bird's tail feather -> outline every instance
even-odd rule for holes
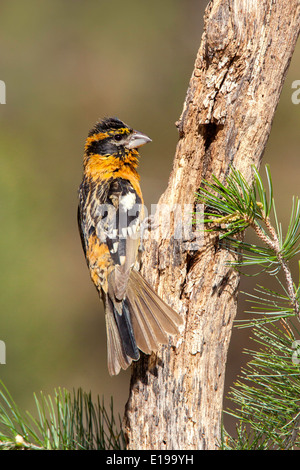
[[[108,367],[110,375],[115,375],[119,373],[120,368],[127,369],[133,360],[137,360],[139,357],[139,353],[133,332],[129,309],[126,299],[122,301],[112,300],[108,293],[106,300],[106,325],[107,335]]]
[[[127,291],[127,298],[131,307],[130,311],[135,338],[138,348],[147,354],[157,350],[160,344],[166,344],[168,341],[168,334],[175,335],[178,331],[178,327],[182,322],[182,318],[160,298],[139,272],[132,270]]]
[[[121,301],[112,301],[108,293],[106,303],[106,320],[108,348],[108,370],[111,375],[117,375],[121,368],[125,369],[131,364],[132,360],[139,359],[139,349],[147,354],[157,350],[160,344],[166,344],[168,341],[168,334],[175,335],[178,331],[178,327],[182,322],[182,318],[159,297],[139,272],[132,270],[129,280],[127,288],[126,298]]]

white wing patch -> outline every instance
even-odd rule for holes
[[[135,204],[136,202],[136,196],[134,192],[129,192],[125,195],[120,197],[119,203],[122,207],[122,210],[127,211],[131,210]]]

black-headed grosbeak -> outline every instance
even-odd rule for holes
[[[143,200],[137,170],[139,154],[137,148],[152,140],[144,134],[135,131],[117,118],[106,118],[95,125],[88,135],[85,145],[83,179],[79,189],[78,223],[84,252],[91,277],[105,305],[108,359],[108,370],[111,375],[118,374],[121,368],[126,369],[133,360],[138,360],[140,356],[139,349],[148,355],[157,349],[159,344],[168,343],[167,333],[175,335],[178,331],[177,327],[183,320],[174,310],[167,306],[135,268],[140,244],[140,234],[143,217]]]

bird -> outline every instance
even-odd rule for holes
[[[157,351],[160,344],[168,344],[169,335],[176,335],[182,322],[182,317],[163,301],[139,271],[139,257],[143,249],[141,235],[144,218],[144,201],[139,182],[140,178],[137,170],[139,159],[139,147],[152,141],[147,135],[135,130],[116,117],[108,117],[97,121],[88,134],[84,148],[82,181],[79,187],[78,218],[79,231],[83,250],[91,278],[104,305],[107,342],[107,365],[110,376],[117,375],[121,369],[127,369],[132,363],[140,358],[140,351],[147,354]]]

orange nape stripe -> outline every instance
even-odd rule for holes
[[[89,147],[91,143],[97,141],[102,140],[109,137],[109,136],[108,132],[99,132],[101,133],[96,133],[86,139],[85,146],[85,151]]]

